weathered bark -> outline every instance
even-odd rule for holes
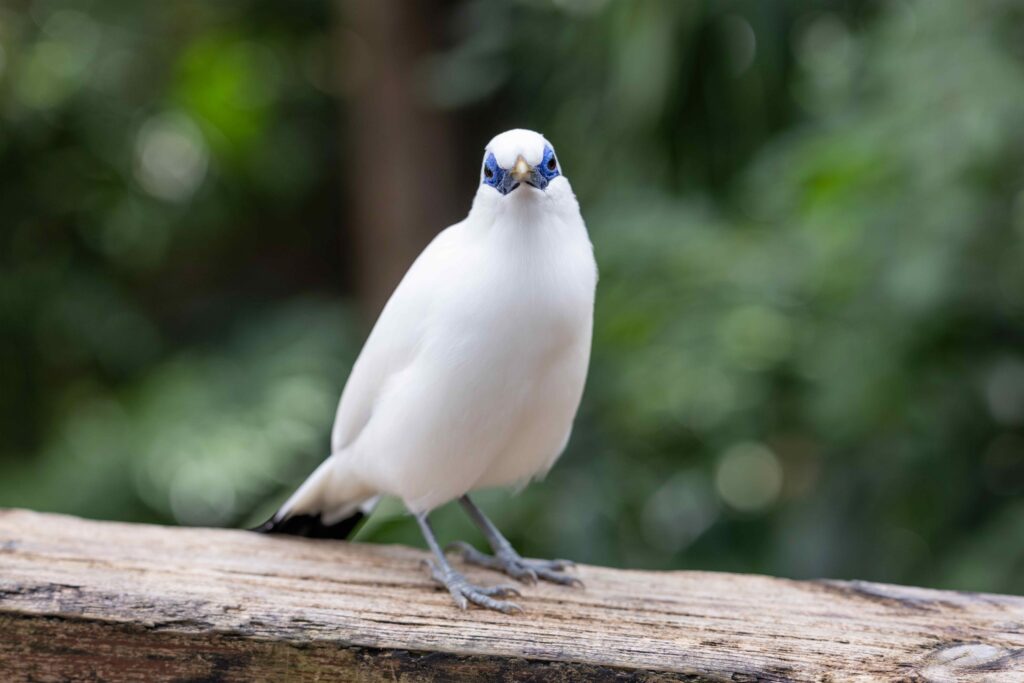
[[[861,582],[799,581],[733,574],[625,571],[585,566],[578,569],[588,588],[582,590],[543,585],[523,587],[525,614],[512,616],[476,609],[459,612],[445,593],[434,589],[420,565],[426,553],[409,548],[265,536],[243,531],[177,528],[88,521],[70,517],[11,510],[0,511],[0,677],[3,681],[114,680],[406,680],[580,680],[821,681],[876,680],[929,681],[1024,681],[1024,598],[948,592]],[[501,580],[491,572],[468,570],[469,576],[484,583]]]

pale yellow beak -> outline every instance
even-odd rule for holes
[[[518,182],[524,182],[530,177],[532,170],[531,168],[524,158],[520,155],[517,159],[514,166],[510,172],[513,178]]]

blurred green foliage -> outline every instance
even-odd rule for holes
[[[793,576],[852,577],[974,590],[1024,592],[1024,48],[1024,6],[1010,1],[691,3],[574,0],[497,3],[478,0],[446,6],[446,48],[423,67],[424,95],[440,110],[471,117],[484,135],[518,124],[543,130],[553,141],[582,203],[601,266],[593,367],[575,437],[559,466],[516,498],[490,493],[481,499],[525,553],[616,565],[752,571]],[[224,525],[258,522],[324,455],[334,404],[365,331],[353,313],[337,203],[339,134],[346,102],[323,75],[338,40],[330,5],[320,2],[141,3],[53,1],[0,5],[0,282],[0,503],[113,518]],[[414,525],[388,503],[360,537],[419,543]],[[478,538],[454,508],[436,514],[442,536]],[[485,137],[468,142],[470,181]]]

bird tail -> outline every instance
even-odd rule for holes
[[[270,519],[251,530],[262,533],[283,534],[313,538],[348,539],[362,520],[371,512],[379,500],[379,496],[369,491],[352,477],[339,476],[339,463],[334,455],[320,465]]]
[[[294,535],[303,537],[344,540],[348,539],[365,516],[365,513],[358,509],[350,515],[332,524],[324,524],[321,514],[300,514],[283,517],[279,519],[276,514],[265,522],[250,530],[262,533]]]

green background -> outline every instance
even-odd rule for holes
[[[429,2],[429,18],[408,28],[424,41],[401,65],[413,123],[426,116],[450,133],[438,167],[451,169],[435,213],[453,222],[466,213],[477,179],[480,153],[489,136],[514,125],[539,129],[554,143],[583,207],[601,268],[592,368],[574,438],[549,478],[518,494],[486,493],[479,500],[525,554],[628,567],[712,569],[804,577],[858,578],[970,590],[1024,593],[1024,4],[1005,0],[900,2],[541,0],[508,2]],[[112,519],[223,526],[260,522],[324,456],[338,394],[380,302],[357,273],[374,269],[357,248],[375,209],[358,187],[407,181],[416,149],[359,147],[373,120],[362,114],[359,75],[376,56],[348,2],[1,1],[0,28],[0,504]],[[388,502],[359,535],[366,540],[421,544],[414,523]],[[434,514],[442,540],[480,538],[453,505]],[[383,3],[382,14],[409,12],[404,3]],[[401,272],[408,254],[383,252]],[[422,225],[417,248],[442,224]],[[431,174],[411,172],[430,191]]]

